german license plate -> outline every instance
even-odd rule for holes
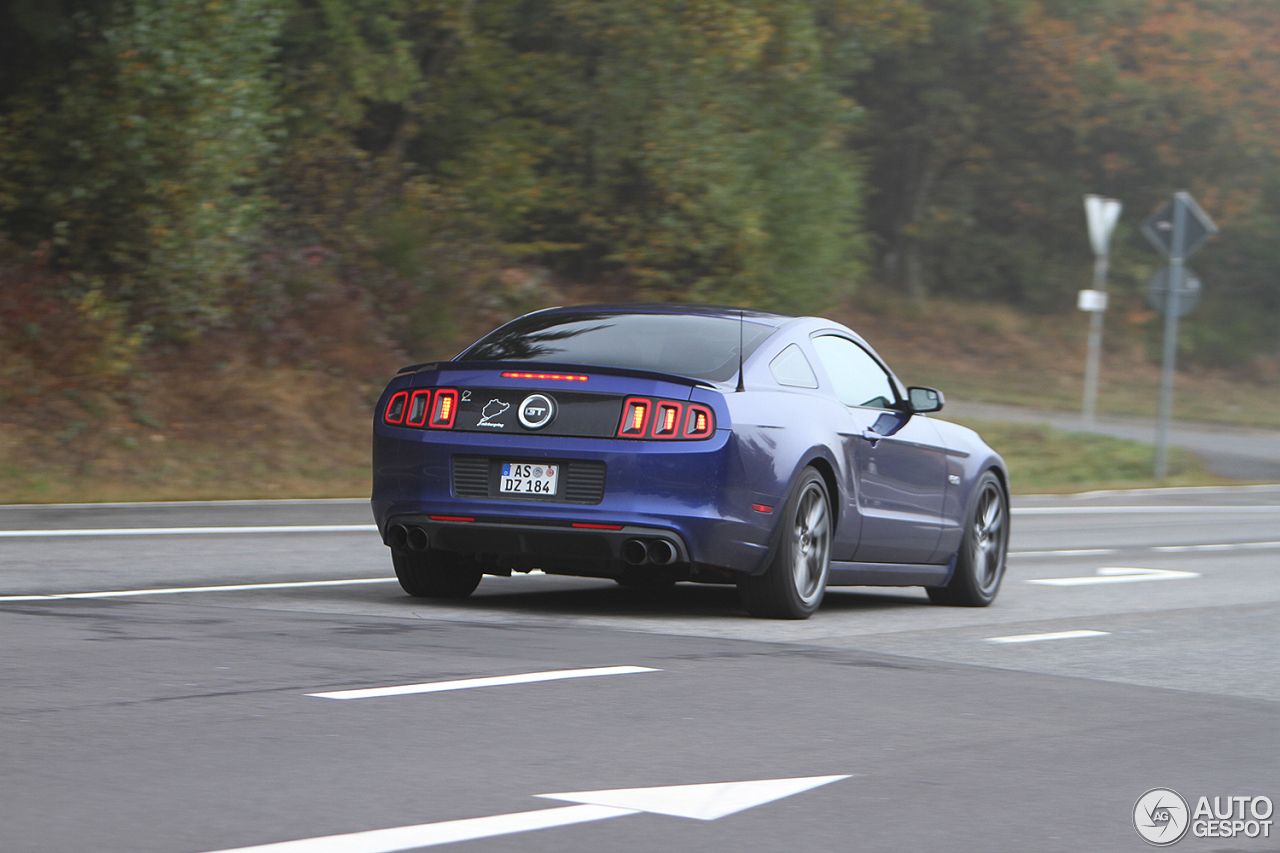
[[[512,494],[554,496],[557,490],[559,466],[554,464],[503,462],[499,487],[500,494]]]

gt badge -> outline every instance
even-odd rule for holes
[[[521,404],[518,411],[518,417],[521,424],[528,429],[535,430],[545,427],[554,419],[556,412],[556,406],[553,400],[544,394],[534,394],[527,397]]]

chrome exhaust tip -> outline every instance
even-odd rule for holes
[[[648,547],[643,540],[635,539],[630,539],[623,543],[621,551],[623,559],[628,565],[637,566],[642,565],[648,562],[650,557]]]
[[[407,545],[410,550],[417,552],[427,551],[429,545],[429,538],[426,530],[419,527],[412,527],[407,529]]]
[[[655,539],[650,542],[647,548],[649,559],[657,565],[670,565],[676,561],[678,554],[677,549],[671,541],[664,539]]]
[[[386,538],[386,542],[389,547],[399,549],[403,549],[407,546],[408,536],[408,530],[403,524],[394,524],[387,528]]]

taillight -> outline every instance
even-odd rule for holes
[[[407,391],[399,391],[391,396],[384,414],[384,421],[390,424],[398,424],[403,422],[405,415],[405,411],[409,396]]]
[[[682,405],[677,402],[660,401],[657,405],[652,432],[652,436],[656,438],[673,438],[678,436],[681,428],[680,419]]]
[[[697,404],[690,404],[686,413],[683,434],[683,438],[706,438],[712,435],[714,431],[714,415],[709,407]]]
[[[426,424],[428,413],[428,408],[431,392],[427,390],[414,390],[412,394],[408,415],[405,420],[406,426],[421,427]]]
[[[625,403],[623,409],[623,417],[619,428],[618,435],[624,437],[645,437],[651,405],[651,401],[643,398],[628,398]]]
[[[422,429],[428,428],[451,429],[454,425],[459,404],[459,391],[452,389],[418,389],[397,391],[392,395],[384,412],[384,421],[389,424],[400,425]]]
[[[672,400],[631,397],[625,400],[620,424],[617,433],[618,437],[638,439],[706,439],[715,434],[715,420],[712,408],[701,404],[687,404]]]
[[[451,389],[440,389],[436,391],[435,404],[430,421],[430,426],[434,428],[452,428],[456,414],[458,401],[458,391]]]

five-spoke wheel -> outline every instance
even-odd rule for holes
[[[1005,569],[1009,531],[1009,514],[1007,497],[1001,483],[993,473],[987,471],[976,486],[972,512],[968,521],[952,578],[946,586],[927,588],[930,600],[939,604],[982,607],[989,605],[996,597]]]
[[[829,571],[833,527],[827,487],[821,476],[813,468],[805,468],[783,510],[779,539],[771,564],[762,575],[744,578],[738,585],[743,604],[752,615],[776,618],[804,619],[810,616],[818,607],[824,595]]]

